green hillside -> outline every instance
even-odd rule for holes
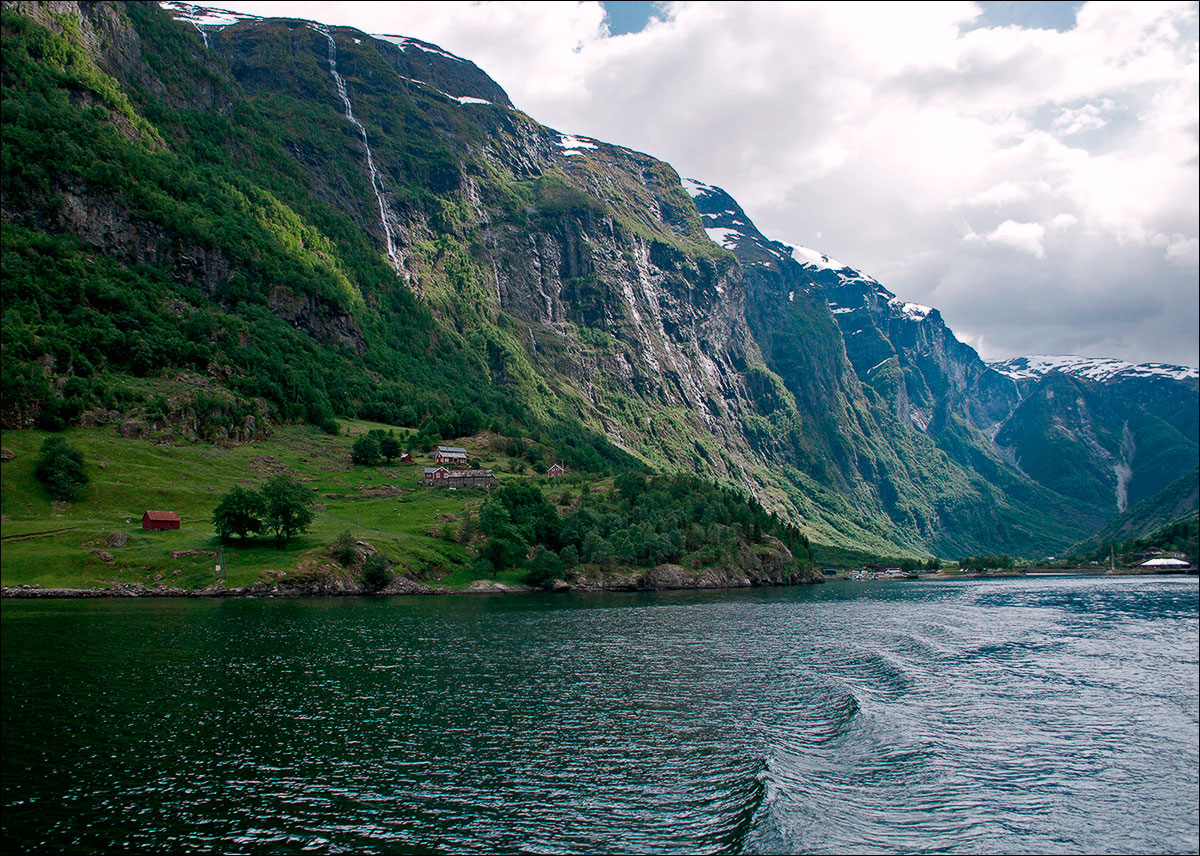
[[[705,579],[710,584],[738,584],[749,575],[760,582],[798,581],[811,575],[812,562],[803,536],[742,496],[690,477],[650,479],[634,474],[608,480],[581,473],[552,479],[545,475],[544,449],[525,439],[482,433],[461,440],[478,468],[494,471],[499,487],[451,490],[419,484],[429,456],[418,452],[413,461],[357,467],[350,458],[354,442],[381,425],[354,421],[336,436],[305,426],[283,426],[268,439],[226,446],[178,440],[169,431],[134,440],[105,429],[69,429],[53,436],[41,431],[4,432],[2,442],[14,457],[3,464],[0,494],[4,545],[1,569],[4,586],[33,585],[48,588],[94,588],[120,584],[195,589],[216,585],[215,564],[222,562],[224,588],[309,582],[356,589],[364,584],[364,566],[338,554],[337,541],[365,542],[361,549],[382,554],[393,577],[447,589],[462,588],[477,579],[510,584],[546,585],[567,577],[577,585],[648,585],[638,580],[663,563],[679,565],[676,579]],[[279,474],[290,477],[312,492],[314,522],[307,531],[279,546],[269,535],[218,539],[212,520],[219,499],[235,487],[254,489]],[[74,501],[56,501],[34,475],[39,449],[47,436],[60,437],[83,456],[88,483]],[[143,531],[142,516],[150,509],[177,512],[182,524],[176,531]],[[410,446],[416,435],[399,431],[400,447]]]

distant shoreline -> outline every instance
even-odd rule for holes
[[[648,573],[580,584],[558,581],[549,589],[477,579],[465,588],[451,588],[429,585],[404,577],[395,579],[382,589],[371,590],[343,579],[324,580],[299,584],[268,585],[261,582],[245,587],[191,589],[123,583],[101,588],[44,588],[33,585],[0,587],[0,599],[44,599],[173,598],[187,599],[210,598],[311,598],[420,596],[506,594],[729,590],[822,584],[826,581],[820,578],[771,581],[746,577],[738,579],[709,576],[690,582],[670,573],[653,573],[655,569]]]
[[[429,596],[499,594],[737,590],[855,581],[843,576],[806,581],[767,583],[749,581],[718,583],[710,580],[692,585],[681,584],[678,580],[659,582],[643,577],[581,585],[562,582],[549,589],[479,580],[462,589],[433,586],[403,578],[380,590],[368,590],[340,580],[312,585],[270,586],[260,583],[245,587],[192,589],[124,583],[102,588],[44,588],[34,585],[0,587],[0,599],[114,599],[299,598]],[[1101,569],[1077,568],[1073,569],[1041,569],[992,573],[923,573],[915,578],[864,580],[870,582],[939,581],[1065,576],[1198,576],[1197,568],[1179,570]]]

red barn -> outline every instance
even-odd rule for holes
[[[142,526],[143,530],[179,530],[181,523],[178,513],[172,511],[148,510],[143,513]]]

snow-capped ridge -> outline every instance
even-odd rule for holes
[[[1195,368],[1154,363],[1134,364],[1111,358],[1095,358],[1072,355],[1029,355],[1002,361],[988,363],[990,368],[1015,380],[1038,379],[1054,371],[1103,383],[1117,378],[1130,377],[1162,377],[1177,380],[1198,379],[1200,372]]]

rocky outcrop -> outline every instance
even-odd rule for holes
[[[132,215],[124,204],[77,178],[62,178],[58,184],[55,209],[40,211],[36,205],[20,208],[8,204],[0,214],[6,222],[34,222],[47,232],[71,234],[98,253],[131,264],[146,265],[168,270],[176,283],[197,285],[210,296],[218,296],[233,274],[234,264],[221,250],[182,240],[174,231],[161,224]]]
[[[364,353],[365,344],[362,332],[354,318],[343,308],[328,301],[323,301],[310,295],[297,295],[277,287],[270,295],[269,304],[273,312],[296,328],[305,331],[317,342],[349,350],[360,356]]]

